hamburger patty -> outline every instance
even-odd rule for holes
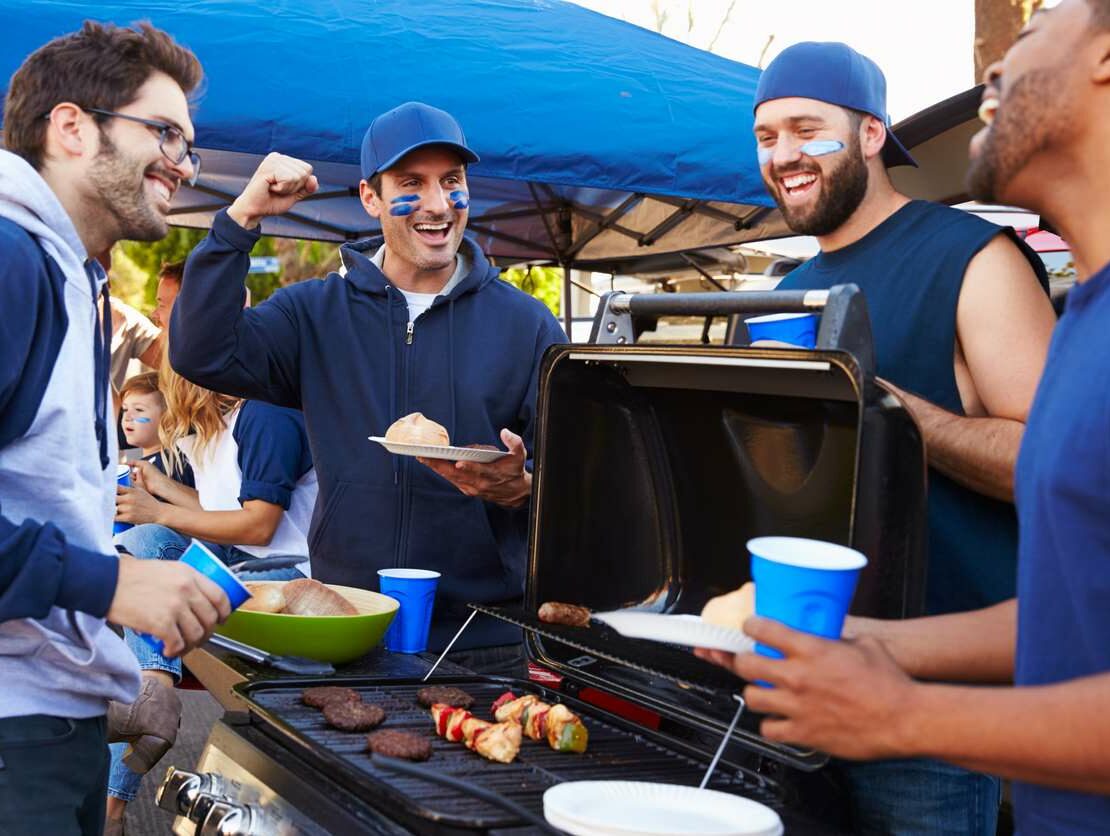
[[[320,686],[306,689],[302,694],[301,699],[302,703],[314,708],[321,709],[334,702],[361,702],[361,697],[357,692],[349,688],[333,686]]]
[[[384,710],[376,705],[360,702],[351,702],[337,701],[325,705],[322,712],[324,719],[328,725],[343,731],[352,732],[359,732],[368,731],[380,725],[385,719],[386,715]]]
[[[474,698],[459,688],[447,686],[430,686],[419,689],[416,694],[417,702],[426,709],[436,704],[443,704],[457,708],[470,709],[474,703]]]
[[[368,750],[377,754],[414,761],[426,761],[432,756],[432,745],[429,739],[415,736],[409,733],[387,729],[371,733],[367,738]]]

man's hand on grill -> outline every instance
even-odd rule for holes
[[[749,709],[768,715],[760,730],[767,739],[811,747],[843,758],[866,759],[901,757],[913,754],[908,710],[919,688],[899,667],[879,642],[870,638],[834,641],[799,632],[771,620],[754,617],[745,622],[744,632],[760,643],[783,651],[785,659],[773,659],[752,653],[734,655],[700,648],[696,655],[726,667],[750,683],[742,693]]]
[[[523,439],[508,429],[501,429],[501,440],[508,450],[508,454],[490,463],[460,462],[422,458],[418,460],[452,483],[464,494],[510,508],[515,508],[524,504],[531,494],[532,474],[525,469],[526,451]]]

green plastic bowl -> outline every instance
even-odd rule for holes
[[[351,587],[328,584],[331,589],[340,594],[359,610],[359,614],[350,616],[310,616],[237,610],[215,632],[272,654],[299,656],[331,663],[349,662],[364,656],[381,642],[399,607],[398,600],[377,592]],[[280,585],[285,582],[275,581],[269,583]]]

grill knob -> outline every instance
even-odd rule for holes
[[[197,821],[192,814],[192,810],[200,795],[205,794],[221,798],[224,794],[224,782],[221,776],[215,773],[206,773],[200,774],[169,767],[163,781],[156,794],[156,803],[161,808],[177,815],[185,816]]]
[[[226,803],[216,796],[202,792],[197,794],[194,802],[187,813],[187,817],[192,821],[198,824],[196,832],[200,834],[200,824],[206,820],[215,806]]]
[[[259,836],[254,832],[253,823],[257,817],[249,806],[227,801],[216,801],[210,808],[204,818],[199,823],[196,830],[196,836]]]

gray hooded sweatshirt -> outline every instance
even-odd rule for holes
[[[0,373],[0,717],[45,714],[77,719],[104,715],[108,700],[132,702],[141,684],[136,658],[102,618],[114,593],[117,572],[111,531],[116,481],[116,437],[108,422],[106,446],[98,439],[94,419],[109,395],[96,391],[105,381],[94,350],[99,319],[95,301],[107,278],[99,265],[89,258],[69,216],[41,176],[22,158],[0,149],[0,309],[12,327],[0,335],[0,356],[7,369]],[[21,344],[17,338],[21,329],[30,336]],[[56,339],[41,340],[42,333],[56,334]]]

